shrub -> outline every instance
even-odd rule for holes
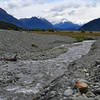
[[[91,30],[89,33],[93,33]]]
[[[33,31],[40,31],[42,30],[38,28],[34,28]]]
[[[80,36],[76,36],[77,43],[78,42],[80,42],[84,40],[93,40],[93,39],[85,35],[78,35]]]
[[[85,30],[81,30],[81,33],[85,33],[86,31]]]
[[[55,32],[55,30],[53,29],[48,29],[49,32]]]
[[[41,31],[47,31],[45,29],[41,29]]]

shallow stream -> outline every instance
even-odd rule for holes
[[[37,60],[39,61],[28,60],[13,62],[4,63],[6,62],[0,62],[0,85],[1,83],[0,92],[0,100],[8,100],[10,98],[14,100],[18,100],[13,98],[15,98],[21,97],[20,96],[20,94],[28,95],[33,94],[35,94],[39,92],[44,86],[48,85],[51,81],[64,74],[65,71],[68,71],[67,67],[69,64],[69,63],[79,59],[80,58],[84,55],[88,54],[89,50],[90,51],[92,44],[96,41],[92,40],[88,40],[90,41],[85,41],[77,43],[69,44],[71,45],[65,44],[64,44],[60,46],[55,48],[54,50],[63,47],[63,48],[67,48],[67,51],[64,53],[60,55],[56,58],[45,60]]]

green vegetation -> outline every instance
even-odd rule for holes
[[[56,30],[52,29],[48,29],[49,32],[54,32]]]
[[[70,37],[76,38],[77,42],[80,42],[84,40],[94,40],[86,35],[81,34],[79,35],[73,35]]]
[[[85,33],[86,31],[85,30],[81,30],[81,33]]]
[[[89,33],[93,33],[91,30]]]
[[[55,32],[55,30],[53,29],[47,29],[49,30],[45,29],[36,28],[32,29],[28,29],[23,31],[30,31],[28,32],[33,31],[39,31],[42,32],[40,31],[46,32],[44,31],[51,32]]]
[[[33,31],[40,31],[42,30],[38,28],[34,28]]]
[[[41,31],[47,31],[45,29],[41,29]]]

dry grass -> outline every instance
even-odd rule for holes
[[[28,32],[42,34],[46,34],[50,35],[48,34],[61,35],[69,36],[75,38],[77,38],[75,39],[79,42],[85,40],[93,40],[92,37],[89,36],[100,36],[100,32],[88,32],[74,31],[57,31],[53,32],[43,31],[28,31]]]

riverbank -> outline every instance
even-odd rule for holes
[[[53,52],[53,55],[51,50],[48,54],[48,51],[55,47],[65,44],[69,44],[77,41],[73,38],[66,36],[55,35],[51,34],[52,35],[41,34],[22,32],[14,31],[4,30],[0,30],[0,58],[5,57],[10,57],[8,56],[12,57],[17,54],[18,56],[18,58],[23,59],[34,59],[32,60],[44,59],[53,58],[63,53],[63,52],[67,52],[65,51],[67,50],[59,49],[56,54],[56,49],[55,52],[54,54]]]
[[[99,100],[100,96],[96,91],[100,86],[100,77],[98,77],[100,71],[98,66],[100,66],[100,37],[95,37],[93,38],[97,41],[92,40],[85,42],[73,43],[77,41],[76,40],[72,38],[67,36],[53,35],[34,34],[23,32],[9,31],[1,30],[0,33],[0,42],[1,44],[0,49],[1,57],[11,57],[17,53],[18,60],[14,62],[6,61],[0,61],[0,99],[3,100],[26,100],[24,99],[33,100],[95,100],[95,99]],[[83,83],[87,84],[88,88],[89,88],[87,93],[83,94],[82,95],[76,86],[75,82],[79,80],[83,82]]]

